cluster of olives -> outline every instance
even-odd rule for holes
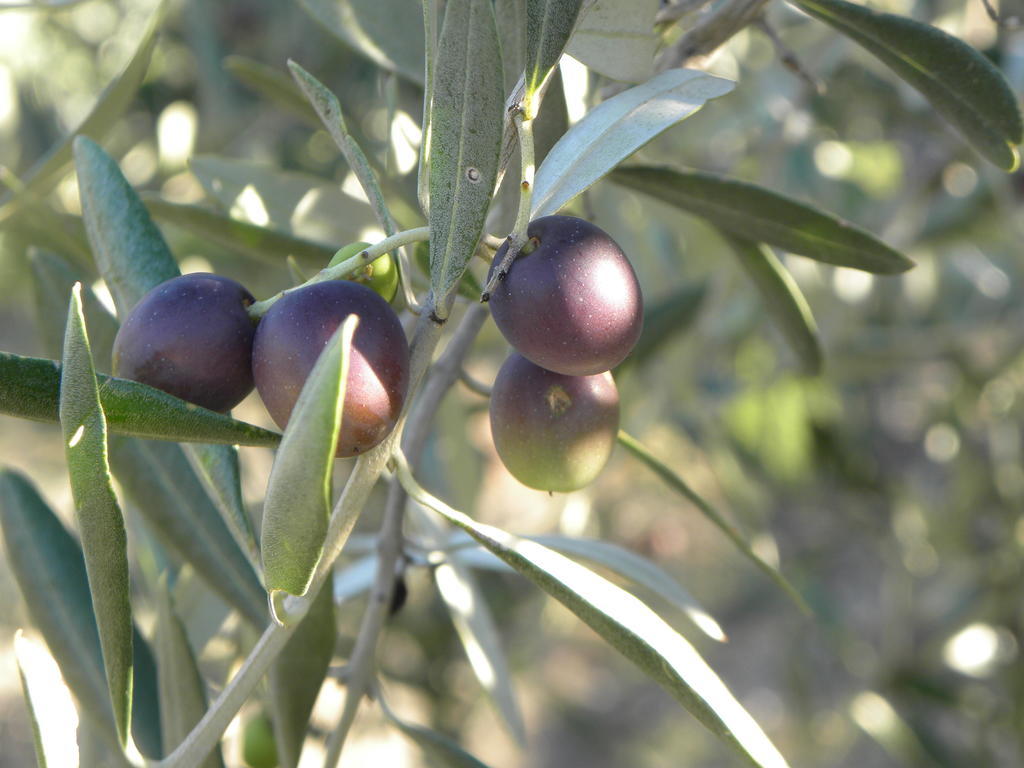
[[[115,375],[146,383],[195,404],[223,413],[238,404],[255,386],[275,422],[284,429],[308,375],[338,326],[352,313],[361,319],[353,339],[337,456],[348,457],[363,453],[380,443],[393,430],[401,412],[409,385],[409,349],[401,322],[387,301],[372,288],[381,288],[393,298],[396,284],[391,278],[368,287],[356,281],[333,281],[310,284],[285,293],[257,323],[246,312],[254,297],[236,281],[210,274],[194,273],[167,280],[144,296],[128,315],[114,340],[113,359]],[[379,272],[394,274],[390,258]]]
[[[490,421],[495,448],[506,467],[521,483],[543,491],[572,491],[591,483],[607,462],[616,441],[619,419],[619,396],[609,370],[621,363],[636,343],[642,330],[642,298],[638,280],[625,254],[607,233],[585,220],[565,216],[549,216],[532,221],[527,231],[532,249],[518,255],[489,298],[496,325],[516,351],[505,361],[495,380],[490,403]],[[507,243],[495,255],[491,273],[506,255]]]

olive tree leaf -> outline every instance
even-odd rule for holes
[[[963,41],[939,29],[899,15],[876,11],[865,6],[839,0],[793,0],[796,6],[857,42],[923,95],[937,112],[950,122],[979,153],[992,163],[1009,172],[1015,171],[1019,164],[1018,146],[1024,139],[1024,126],[1017,97],[1001,72],[981,53]]]
[[[229,55],[223,61],[224,68],[237,79],[254,91],[276,105],[285,108],[315,124],[319,124],[319,119],[309,103],[290,77],[284,72],[278,69],[241,55]]]
[[[101,648],[82,549],[25,476],[13,470],[0,469],[0,525],[10,568],[18,585],[33,623],[43,636],[66,681],[79,703],[80,713],[89,715],[113,746],[118,742],[105,675]],[[133,631],[135,688],[132,703],[132,731],[136,743],[144,754],[154,757],[162,755],[159,712],[151,652],[138,632]]]
[[[99,394],[107,419],[107,426],[111,432],[132,436],[181,442],[190,441],[221,443],[231,445],[276,446],[280,440],[279,434],[188,403],[162,391],[134,381],[101,375],[97,377],[99,384]],[[22,418],[55,423],[59,420],[58,408],[62,367],[57,361],[22,356],[0,351],[0,412]]]
[[[487,765],[465,751],[451,738],[431,729],[405,721],[397,716],[381,694],[379,699],[382,710],[388,720],[401,732],[420,747],[427,757],[448,768],[488,768]]]
[[[7,231],[17,235],[28,244],[52,249],[73,258],[79,266],[89,269],[93,267],[93,261],[85,233],[83,222],[79,216],[58,212],[37,195],[25,189],[23,184],[14,178],[10,171],[0,167],[0,183],[7,185],[15,195],[13,202],[0,208],[0,231]]]
[[[150,214],[162,222],[180,227],[203,239],[216,243],[241,255],[258,259],[271,264],[282,265],[286,255],[294,256],[302,265],[319,269],[330,259],[336,249],[331,246],[293,235],[289,233],[235,219],[227,215],[196,205],[173,203],[152,195],[144,195],[143,200]]]
[[[670,693],[706,727],[755,765],[767,768],[782,768],[788,764],[762,730],[693,647],[639,599],[576,562],[536,542],[521,538],[492,526],[478,523],[417,488],[412,488],[409,493],[463,530],[525,577],[567,607],[594,630],[610,645],[629,659]],[[407,489],[414,483],[407,464],[397,469]]]
[[[689,501],[726,535],[731,542],[778,586],[783,590],[804,613],[810,615],[811,611],[805,600],[780,572],[757,555],[739,531],[718,511],[691,488],[682,477],[657,457],[639,441],[624,431],[620,430],[617,438],[619,443],[657,475],[667,485]]]
[[[537,170],[532,201],[531,218],[553,214],[662,132],[698,111],[709,100],[724,95],[734,88],[733,82],[695,70],[672,68],[601,103],[570,129],[555,145]]]
[[[755,242],[719,231],[736,256],[742,268],[755,284],[769,313],[795,353],[804,373],[811,376],[820,374],[823,363],[823,353],[816,325],[809,306],[798,285],[782,263],[770,250]]]
[[[659,7],[659,0],[595,0],[581,15],[566,49],[567,53],[600,74],[615,80],[637,83],[647,80],[653,73],[653,61],[659,40],[654,31],[655,17]]]
[[[911,269],[913,262],[866,231],[823,211],[759,186],[706,173],[680,171],[666,167],[632,166],[617,169],[609,175],[613,182],[644,193],[699,216],[723,231],[735,236],[769,244],[789,252],[827,263],[880,274],[895,274]]]
[[[106,135],[111,127],[119,119],[134,97],[147,71],[157,40],[157,32],[163,19],[166,3],[162,0],[154,11],[142,35],[134,52],[123,70],[104,90],[91,111],[73,132],[49,151],[24,177],[25,188],[38,195],[45,194],[55,186],[72,157],[72,141],[79,135],[99,137]],[[0,220],[6,217],[0,209]]]
[[[519,744],[526,745],[526,734],[521,712],[515,698],[505,654],[495,622],[472,572],[461,564],[456,553],[447,562],[439,564],[434,570],[434,578],[439,593],[446,605],[475,675],[495,704],[510,732]]]
[[[424,41],[421,10],[416,0],[395,0],[385,3],[375,0],[299,0],[300,5],[319,23],[339,40],[382,68],[396,72],[414,83],[423,84]]]
[[[278,755],[282,758],[285,768],[296,768],[305,739],[310,716],[318,694],[327,673],[337,638],[336,622],[331,585],[324,585],[281,652],[276,658],[268,673],[270,699],[273,709],[274,731],[278,747]]]
[[[132,625],[126,536],[122,514],[112,488],[107,457],[106,423],[101,404],[81,305],[80,286],[72,290],[62,362],[59,412],[71,485],[86,564],[90,594],[99,629],[103,661],[120,743],[126,744],[130,723],[132,688]]]
[[[261,548],[267,591],[282,591],[295,595],[305,594],[322,551],[329,516],[331,471],[336,453],[342,418],[352,338],[359,318],[351,314],[333,334],[306,381],[294,407],[271,471],[264,504]]]
[[[434,82],[429,155],[430,229],[430,270],[435,312],[443,312],[450,292],[455,289],[480,239],[487,210],[496,182],[503,127],[503,74],[494,12],[490,0],[451,0],[447,5],[439,43]]]
[[[267,620],[266,596],[254,568],[191,466],[181,447],[171,443],[118,439],[111,441],[111,462],[115,475],[133,506],[147,521],[163,543],[186,562],[190,563],[207,584],[253,626],[263,628]]]
[[[683,334],[696,322],[708,293],[708,286],[706,282],[701,282],[683,285],[656,302],[649,303],[645,301],[642,335],[626,360],[615,370],[620,373],[634,366],[641,365],[657,357],[657,352],[669,341]]]
[[[155,637],[160,702],[161,730],[169,752],[185,739],[207,710],[207,701],[205,687],[183,624],[175,611],[165,579],[161,579],[157,600],[157,614]],[[200,764],[198,768],[223,768],[224,764],[219,747],[215,747],[209,756]]]
[[[533,104],[533,100],[551,71],[557,64],[567,45],[585,0],[526,0],[526,55],[524,109],[528,118],[534,118],[537,105]]]
[[[48,768],[53,757],[53,766],[66,764],[71,754],[77,754],[76,731],[71,724],[78,719],[70,693],[60,674],[59,667],[44,647],[26,637],[19,628],[14,637],[14,651],[32,732],[37,768]]]

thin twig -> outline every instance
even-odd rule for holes
[[[462,368],[459,373],[459,379],[469,390],[486,398],[491,397],[492,388],[472,376],[469,372]]]
[[[759,16],[768,0],[731,0],[712,11],[675,43],[664,50],[658,57],[655,63],[655,70],[659,72],[682,66],[696,57],[704,56],[711,53],[751,23]]]
[[[784,43],[778,33],[762,14],[752,24],[770,39],[781,63],[795,75],[802,80],[814,91],[820,95],[825,93],[826,88],[824,82],[806,70],[793,50]]]
[[[670,26],[689,14],[698,10],[709,4],[712,0],[678,0],[676,2],[659,9],[655,17],[655,26]]]

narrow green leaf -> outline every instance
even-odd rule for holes
[[[335,614],[331,585],[324,585],[313,601],[309,611],[300,623],[280,654],[276,658],[268,673],[270,700],[272,704],[274,727],[279,757],[284,768],[296,768],[305,738],[312,709],[329,667],[337,637]]]
[[[111,432],[139,437],[184,442],[220,443],[274,447],[280,440],[279,434],[188,403],[156,389],[137,382],[99,375],[99,394],[107,419],[107,425]],[[40,421],[57,422],[61,375],[61,365],[56,361],[22,356],[0,351],[0,413]]]
[[[724,95],[733,89],[735,83],[695,70],[672,68],[601,103],[562,136],[537,170],[532,201],[531,218],[553,214],[608,173],[620,163],[665,130],[695,113],[709,100]]]
[[[815,322],[809,306],[798,285],[782,263],[770,250],[755,242],[720,231],[739,261],[741,266],[756,286],[770,315],[796,355],[803,373],[812,376],[820,374],[823,363],[823,353]]]
[[[349,350],[359,317],[352,315],[345,320],[329,341],[305,383],[294,408],[272,468],[265,497],[261,543],[267,591],[272,592],[281,590],[296,595],[304,595],[322,551],[329,513],[331,472],[337,448],[349,365]]]
[[[992,163],[1009,172],[1016,170],[1020,159],[1017,147],[1024,139],[1024,126],[1017,97],[1003,75],[985,56],[963,41],[939,29],[902,16],[876,11],[865,6],[839,0],[792,0],[798,7],[836,29],[861,45],[922,94],[937,112],[950,122],[975,149]]]
[[[683,334],[691,327],[698,317],[708,292],[707,282],[685,284],[654,304],[645,304],[642,334],[637,344],[617,372],[636,365],[641,365],[657,357],[657,353],[666,343]]]
[[[195,205],[172,203],[152,195],[144,195],[143,200],[150,214],[160,221],[180,227],[203,239],[216,243],[243,256],[254,257],[271,264],[283,265],[287,255],[294,256],[301,264],[320,269],[333,255],[335,248],[281,231],[238,220],[224,214]]]
[[[503,75],[494,12],[490,0],[450,0],[446,9],[438,51],[431,118],[429,185],[430,193],[430,267],[435,311],[445,306],[450,292],[455,289],[480,239],[487,210],[496,182],[503,126]]]
[[[827,263],[882,274],[896,274],[910,269],[914,263],[864,230],[823,211],[753,184],[704,173],[680,171],[664,167],[632,166],[614,170],[609,177],[616,183],[644,193],[704,218],[719,229],[735,236],[769,244],[786,251]]]
[[[83,222],[80,217],[56,211],[48,203],[20,187],[19,181],[17,185],[10,185],[15,194],[14,201],[0,208],[0,231],[7,231],[18,235],[31,245],[48,248],[72,257],[80,267],[88,269],[93,266],[93,260],[86,236]],[[8,181],[4,169],[0,167],[0,182]]]
[[[117,439],[111,441],[111,462],[115,475],[130,501],[168,548],[194,567],[205,583],[254,626],[263,629],[267,620],[266,597],[255,571],[190,465],[180,446],[170,443]]]
[[[756,554],[740,532],[715,509],[689,486],[682,477],[654,455],[638,440],[620,429],[617,441],[650,469],[672,489],[696,506],[715,526],[719,528],[734,545],[788,595],[804,613],[811,615],[811,610],[801,595],[778,570],[766,562]]]
[[[422,492],[417,498],[463,530],[525,577],[563,604],[593,629],[607,642],[667,690],[707,728],[755,765],[767,768],[783,768],[788,764],[757,724],[693,647],[640,600],[587,568],[536,542],[520,538],[495,527],[479,523]],[[408,483],[408,469],[406,465],[399,469]]]
[[[273,104],[285,108],[315,124],[319,123],[317,115],[291,78],[283,71],[244,56],[230,55],[224,59],[223,67],[241,82]]]
[[[77,753],[76,730],[70,725],[77,717],[71,697],[55,662],[43,647],[24,636],[20,628],[14,636],[14,651],[30,723],[38,768],[48,768],[53,757],[53,765],[67,764],[69,754]]]
[[[207,710],[207,701],[205,687],[184,627],[174,609],[166,581],[162,579],[157,599],[157,615],[155,635],[162,733],[169,753],[185,739]],[[224,764],[219,747],[215,747],[208,757],[200,764],[201,768],[223,768]]]
[[[80,136],[73,141],[80,194],[87,234],[100,271],[113,297],[118,316],[122,319],[145,293],[157,285],[181,274],[163,238],[144,206],[121,172],[116,162],[91,140]]]
[[[527,20],[526,0],[495,0],[494,5],[498,31],[501,37],[504,75],[504,92],[509,95],[514,89],[525,68],[526,60],[526,42]]]
[[[117,738],[103,666],[101,647],[89,591],[87,572],[81,548],[27,479],[13,470],[0,469],[0,522],[9,564],[34,625],[39,629],[61,670],[64,679],[80,704],[80,713],[91,718],[111,744],[116,745]],[[153,662],[147,643],[134,631],[134,675],[136,682],[132,713],[133,735],[141,752],[156,758],[162,754],[156,686],[151,683]]]
[[[165,4],[162,0],[156,8],[139,40],[138,45],[124,69],[104,90],[90,113],[72,133],[49,151],[23,178],[28,190],[38,195],[45,194],[56,185],[72,157],[72,142],[78,135],[100,137],[105,136],[130,104],[145,75],[157,41],[157,32],[163,19]],[[0,220],[6,217],[0,209]],[[16,201],[7,205],[17,205]]]
[[[659,8],[659,0],[595,0],[581,15],[566,49],[567,53],[597,72],[615,80],[638,83],[648,79],[653,73],[654,56],[659,40],[654,31],[655,17]]]
[[[527,116],[531,118],[535,116],[533,99],[552,69],[558,62],[569,40],[583,4],[583,0],[526,0],[526,33],[525,100]]]
[[[111,485],[107,455],[106,424],[99,396],[81,305],[80,286],[72,290],[62,362],[59,412],[78,526],[81,536],[93,609],[97,617],[104,666],[118,734],[122,744],[126,743],[129,730],[132,693],[132,628],[127,544],[123,518]]]
[[[434,569],[434,577],[439,593],[446,605],[475,675],[496,706],[509,731],[520,745],[526,745],[526,733],[522,715],[515,697],[507,662],[495,622],[472,572],[459,562],[457,553]]]
[[[421,749],[429,760],[435,761],[439,765],[451,768],[488,768],[487,765],[463,750],[457,742],[445,735],[425,727],[407,722],[398,717],[381,695],[379,698],[382,710],[389,721]]]
[[[394,0],[384,4],[376,0],[299,0],[300,5],[317,21],[340,41],[384,69],[396,72],[414,83],[423,84],[424,40],[420,8],[416,0]]]

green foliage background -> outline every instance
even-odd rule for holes
[[[777,562],[814,611],[805,617],[711,525],[620,449],[594,488],[564,498],[526,491],[504,474],[489,444],[484,401],[464,388],[448,396],[426,454],[422,480],[451,503],[485,521],[522,533],[564,532],[613,540],[652,558],[678,577],[723,626],[730,642],[716,645],[674,618],[795,766],[1019,765],[1024,761],[1020,591],[1024,522],[1024,336],[1021,178],[988,167],[913,93],[865,52],[781,6],[769,15],[809,72],[829,86],[820,96],[780,64],[769,39],[751,28],[731,40],[709,70],[739,80],[737,89],[646,146],[635,159],[728,174],[815,204],[879,235],[917,263],[902,276],[875,277],[784,255],[821,329],[824,375],[806,379],[723,239],[709,225],[606,179],[570,206],[612,234],[634,261],[649,308],[664,302],[680,315],[618,374],[625,428],[642,439],[747,532],[758,554]],[[385,187],[400,227],[416,224],[416,182],[389,130],[389,109],[419,118],[420,92],[411,81],[383,74],[290,2],[172,3],[146,80],[125,114],[101,139],[136,189],[174,204],[236,203],[258,223],[274,223],[324,247],[362,239],[374,223],[368,206],[335,190],[350,172],[303,102],[259,98],[237,78],[251,59],[286,77],[285,59],[294,58],[338,93],[354,135],[374,164],[391,172]],[[731,758],[693,719],[559,607],[508,573],[483,576],[525,712],[530,749],[515,748],[481,693],[428,576],[412,568],[409,604],[390,625],[381,654],[382,669],[400,683],[402,710],[459,739],[490,766],[731,765]],[[0,165],[20,174],[77,124],[132,50],[151,10],[148,4],[91,0],[61,12],[0,11]],[[0,222],[0,350],[44,357],[26,248],[36,238],[9,222]],[[258,242],[247,255],[160,218],[156,218],[180,263],[238,278],[259,298],[290,284],[286,265]],[[887,9],[937,23],[983,50],[1004,71],[1018,95],[1024,86],[1024,33],[996,29],[979,4],[954,2],[890,3]],[[55,510],[72,509],[59,427],[0,417],[0,461],[29,473]],[[30,623],[19,597],[0,608],[0,766],[28,764],[31,748],[9,643],[16,628]],[[133,517],[134,581],[155,587],[167,556]],[[268,448],[242,448],[246,500],[259,502],[272,459]],[[501,363],[505,343],[488,323],[469,369],[487,381]],[[210,643],[199,657],[206,674],[223,680],[233,649]],[[58,212],[80,215],[73,175],[45,199]],[[251,164],[316,176],[330,184],[309,198],[299,176],[284,184]],[[156,140],[161,126],[180,139],[194,119],[195,140],[184,153]],[[254,396],[235,411],[245,421],[273,427]],[[341,649],[354,637],[358,611],[341,612]],[[0,561],[0,594],[18,596],[18,589]],[[144,630],[151,625],[157,604],[135,608]],[[964,638],[974,638],[975,667],[963,660]],[[379,738],[380,723],[368,716],[360,734]],[[250,181],[265,210],[245,206]],[[196,606],[217,600],[196,587]],[[360,525],[376,530],[372,512]]]

